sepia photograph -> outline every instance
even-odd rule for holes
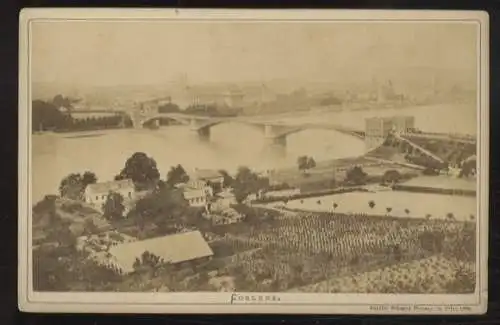
[[[487,311],[488,175],[488,15],[482,12],[416,11],[220,10],[28,9],[20,15],[19,190],[19,309],[27,311],[75,312],[218,313],[313,313],[478,314]]]

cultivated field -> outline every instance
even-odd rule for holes
[[[223,249],[226,263],[219,264],[217,276],[232,276],[236,291],[279,291],[295,289],[314,292],[391,292],[404,293],[427,292],[433,293],[469,291],[474,289],[475,225],[470,222],[379,217],[324,214],[310,214],[278,218],[264,225],[251,227],[247,233],[235,232],[217,241],[216,257]],[[227,260],[230,251],[234,254]],[[456,285],[457,281],[462,282],[461,286]]]
[[[475,285],[475,276],[474,264],[451,259],[439,255],[427,258],[381,268],[371,271],[344,276],[337,277],[318,283],[290,290],[290,292],[304,292],[351,293],[398,293],[402,291],[409,293],[431,293],[435,294],[453,292],[459,293],[472,292]]]

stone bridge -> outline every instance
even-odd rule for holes
[[[331,130],[352,136],[364,141],[368,149],[373,149],[374,142],[376,147],[381,146],[385,139],[380,139],[366,134],[365,130],[357,130],[341,125],[322,123],[293,124],[280,122],[276,117],[274,121],[262,119],[264,117],[215,117],[185,114],[181,113],[160,113],[155,109],[147,111],[135,111],[130,116],[134,127],[138,128],[142,128],[145,124],[153,122],[159,126],[160,119],[166,119],[175,121],[180,124],[185,125],[203,141],[209,141],[211,128],[222,123],[240,123],[253,126],[261,131],[269,147],[273,148],[277,151],[282,151],[286,148],[288,136],[305,130],[317,129],[324,130]],[[451,142],[470,147],[475,147],[476,139],[462,138],[457,138],[447,134],[416,134],[412,133],[411,136],[400,132],[393,134],[396,141],[400,142],[403,146],[430,158],[440,163],[445,163],[445,159],[435,152],[426,148],[428,146],[423,146],[418,139],[427,139],[431,142]]]
[[[286,140],[289,135],[300,132],[305,130],[314,129],[331,130],[354,136],[362,140],[366,137],[364,131],[356,130],[337,125],[323,124],[286,124],[281,122],[260,120],[254,117],[213,117],[176,113],[156,113],[152,114],[137,114],[131,118],[135,128],[142,128],[145,124],[153,122],[159,126],[159,119],[165,119],[172,120],[189,127],[191,131],[196,132],[201,140],[210,140],[210,129],[214,126],[224,123],[240,123],[252,126],[259,129],[263,132],[264,137],[271,145],[286,146]]]

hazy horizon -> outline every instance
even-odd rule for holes
[[[477,65],[477,25],[461,23],[294,23],[147,22],[34,22],[32,28],[32,81],[36,83],[59,83],[71,85],[107,86],[161,84],[179,81],[185,76],[188,83],[232,83],[281,79],[306,82],[334,82],[373,78],[378,71],[405,69],[446,71],[453,71],[453,77],[475,84]]]

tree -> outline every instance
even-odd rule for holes
[[[248,197],[249,193],[249,192],[240,186],[236,186],[233,190],[233,193],[235,197],[236,202],[240,204]]]
[[[59,190],[61,197],[69,198],[75,200],[82,200],[83,196],[84,187],[83,178],[80,174],[76,173],[72,173],[64,178],[60,183]]]
[[[311,169],[316,167],[316,163],[314,159],[312,157],[308,157],[307,164],[307,169]]]
[[[232,186],[234,182],[234,178],[231,176],[229,174],[226,170],[219,170],[219,172],[223,177],[223,186],[226,187],[232,187]]]
[[[179,164],[178,166],[172,167],[171,168],[167,174],[166,181],[167,185],[173,186],[180,183],[185,183],[189,181],[189,177],[187,173],[183,167]]]
[[[137,221],[139,226],[144,225],[147,221],[160,222],[173,218],[179,218],[186,214],[189,207],[188,203],[180,190],[172,189],[165,187],[157,190],[152,194],[138,200],[133,208],[129,213],[129,217],[133,218]]]
[[[97,177],[93,172],[87,171],[83,175],[83,176],[79,173],[73,173],[64,178],[60,183],[59,190],[61,197],[69,198],[75,200],[83,200],[83,196],[87,185],[97,183]]]
[[[447,213],[446,218],[451,221],[455,220],[455,218],[453,213]]]
[[[62,112],[52,103],[45,102],[40,100],[36,100],[32,102],[32,130],[35,131],[56,130],[64,128],[71,124],[72,120],[71,116]]]
[[[85,187],[90,184],[94,184],[97,183],[97,178],[95,174],[95,173],[89,171],[85,171],[82,177],[82,182]]]
[[[95,224],[91,218],[87,219],[86,219],[84,223],[84,234],[86,235],[90,235],[98,232],[99,229],[98,228]]]
[[[103,211],[103,215],[106,219],[111,220],[115,220],[123,217],[123,214],[125,210],[124,204],[124,199],[122,195],[118,193],[114,192],[110,192],[108,195],[106,200],[102,207]]]
[[[269,180],[266,178],[262,178],[257,175],[251,171],[248,167],[242,167],[239,168],[234,180],[233,185],[233,191],[235,195],[235,199],[240,203],[243,202],[248,195],[253,193],[258,194],[260,190],[267,188],[269,185]]]
[[[391,183],[393,184],[399,182],[401,179],[401,174],[396,170],[389,170],[385,172],[383,176],[383,183]]]
[[[388,214],[390,214],[392,210],[392,208],[391,207],[387,207],[386,210]]]
[[[466,177],[464,178],[471,176],[469,175],[473,175],[476,168],[476,161],[475,159],[471,159],[466,161],[462,164],[462,166],[459,175],[460,178]]]
[[[404,210],[407,215],[409,215],[410,211],[410,210],[406,208],[405,210]]]
[[[125,179],[131,179],[137,187],[142,188],[148,188],[156,185],[160,177],[156,162],[153,158],[149,157],[143,152],[136,152],[126,161],[125,165],[120,174],[115,177],[116,180]]]
[[[54,217],[56,214],[56,204],[57,197],[53,195],[46,195],[43,199],[34,205],[32,210],[33,212],[33,221],[34,223],[38,221],[47,217],[50,219]]]
[[[367,176],[367,175],[360,166],[354,166],[354,167],[348,170],[346,174],[346,180],[349,184],[356,185],[361,185],[365,184]]]
[[[333,210],[335,211],[337,209],[338,205],[337,203],[333,203]]]
[[[161,113],[166,113],[179,112],[180,110],[179,106],[176,104],[172,103],[168,102],[170,103],[167,103],[158,107],[158,111]]]
[[[299,156],[297,160],[298,169],[306,174],[307,170],[311,169],[315,167],[316,167],[316,163],[314,159],[312,157],[304,156]]]
[[[62,107],[69,109],[71,106],[70,100],[66,97],[65,97],[60,94],[58,94],[53,98],[52,102],[57,108]]]
[[[375,203],[372,199],[368,204],[371,209],[373,209],[375,207]]]

